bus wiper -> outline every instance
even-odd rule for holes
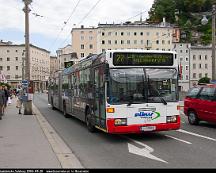
[[[128,104],[126,105],[129,106],[133,103],[133,96],[130,96],[130,99]]]

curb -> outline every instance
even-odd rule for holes
[[[71,150],[65,143],[52,127],[40,112],[34,104],[31,106],[33,107],[33,111],[35,114],[36,119],[38,120],[39,124],[45,135],[52,148],[60,163],[62,168],[84,168],[79,160],[73,153]]]

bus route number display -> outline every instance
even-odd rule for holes
[[[118,66],[172,66],[173,64],[173,54],[165,53],[114,53],[113,56],[113,65]]]

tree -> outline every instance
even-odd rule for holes
[[[198,84],[203,83],[210,83],[210,78],[206,77],[202,77],[204,78],[199,79]]]

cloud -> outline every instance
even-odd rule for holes
[[[75,23],[77,25],[93,26],[97,26],[99,22],[102,23],[113,23],[113,22],[117,23],[125,21],[129,18],[138,14],[138,13],[145,12],[143,15],[143,19],[147,18],[147,13],[151,6],[154,0],[101,0],[99,3],[84,20],[82,20],[89,11],[99,0],[81,0],[78,6],[75,11],[72,11],[79,0],[33,0],[30,6],[31,11],[30,14],[30,32],[33,34],[41,34],[51,38],[56,39],[54,38],[65,39],[69,35],[70,37],[70,32]],[[24,5],[22,0],[0,0],[0,4],[5,4],[0,6],[0,14],[1,18],[0,23],[0,33],[2,29],[12,28],[24,32],[24,18],[24,14],[23,10]],[[64,24],[72,13],[73,12],[73,14],[70,19],[66,25]],[[138,17],[131,19],[134,20],[139,20],[140,16],[136,16]],[[41,15],[36,17],[34,13]]]

